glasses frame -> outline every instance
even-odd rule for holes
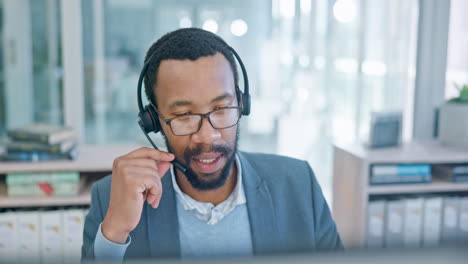
[[[211,126],[215,129],[224,129],[232,127],[238,124],[240,119],[242,115],[242,107],[238,106],[225,107],[219,108],[203,114],[199,113],[195,113],[189,114],[187,115],[193,115],[200,116],[201,118],[198,127],[196,131],[192,133],[179,135],[175,133],[172,127],[171,122],[177,118],[185,116],[186,115],[180,116],[179,116],[167,119],[160,113],[154,105],[152,105],[156,112],[159,116],[170,128],[172,132],[175,136],[186,136],[195,134],[199,132],[201,128],[204,119],[207,118]],[[222,110],[226,110],[224,109],[238,109],[238,116],[237,120],[233,125],[226,127],[220,128],[216,128],[213,124],[210,115],[214,112]]]

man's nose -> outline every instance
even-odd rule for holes
[[[202,120],[202,124],[199,131],[196,133],[192,135],[192,139],[197,143],[203,144],[207,144],[211,145],[214,142],[221,138],[221,134],[219,130],[220,129],[215,129],[211,124],[208,118],[205,118]]]

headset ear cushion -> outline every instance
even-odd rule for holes
[[[154,130],[153,125],[153,121],[149,113],[145,110],[140,112],[139,111],[138,118],[139,116],[138,123],[141,128],[146,134],[151,132]]]
[[[241,92],[237,85],[236,86],[236,96],[239,103],[240,104],[242,104],[242,115],[249,115],[250,111],[250,95],[247,95]]]
[[[154,105],[148,104],[150,105],[145,106],[145,112],[147,112],[151,119],[152,123],[152,132],[157,133],[161,131],[161,126],[159,121],[159,117],[153,106]]]

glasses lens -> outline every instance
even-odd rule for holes
[[[173,132],[176,135],[187,135],[192,134],[197,132],[199,128],[201,117],[202,116],[196,115],[186,115],[184,116],[178,117],[172,120],[170,124]]]
[[[172,120],[170,124],[172,130],[175,135],[181,136],[186,135],[190,135],[198,132],[201,122],[201,115],[185,115],[176,118]],[[231,127],[235,125],[238,121],[240,117],[240,110],[237,108],[224,108],[211,112],[209,116],[212,126],[216,129],[221,129]]]
[[[212,112],[209,117],[212,124],[214,128],[218,129],[227,128],[235,125],[238,121],[240,116],[239,113],[239,109],[237,108],[223,108],[225,109],[220,109]]]

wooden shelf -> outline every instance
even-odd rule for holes
[[[466,149],[450,148],[443,145],[438,141],[430,141],[424,142],[416,142],[406,143],[400,146],[380,149],[369,149],[361,144],[354,144],[350,145],[342,144],[337,144],[334,146],[358,158],[366,161],[370,164],[385,163],[429,163],[433,164],[448,163],[468,163],[468,150]]]
[[[410,194],[415,193],[419,194],[424,193],[450,192],[459,191],[468,191],[468,183],[461,183],[439,182],[431,182],[433,183],[413,184],[398,184],[378,185],[373,185],[368,187],[368,194],[371,195],[399,194]]]
[[[88,205],[90,203],[91,199],[90,191],[89,190],[82,193],[77,196],[63,197],[9,197],[4,195],[0,196],[0,208],[18,208],[33,207],[56,206],[84,205]]]
[[[468,183],[460,183],[444,182],[433,176],[433,183],[417,184],[403,184],[369,185],[370,166],[377,164],[414,164],[421,163],[433,165],[438,164],[468,164],[468,150],[459,148],[449,148],[436,141],[406,143],[398,147],[375,149],[369,149],[360,144],[335,144],[334,151],[333,194],[333,215],[344,244],[349,248],[362,248],[365,244],[367,228],[367,212],[370,199],[372,195],[390,195],[399,194],[411,196],[439,193],[468,192]]]

